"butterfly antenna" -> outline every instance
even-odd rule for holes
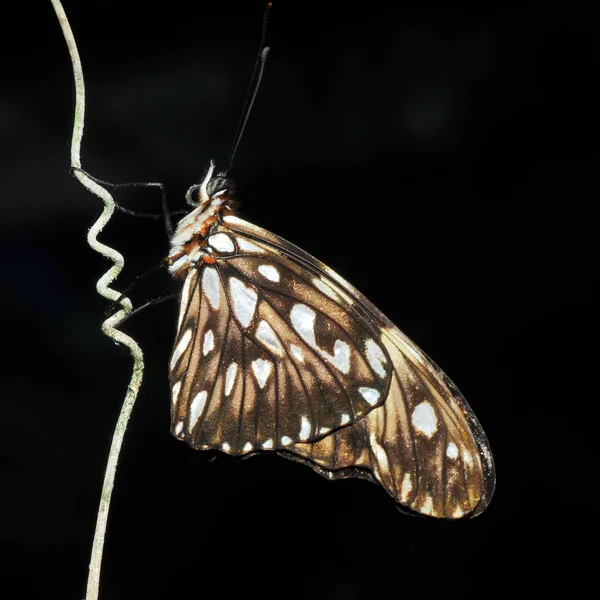
[[[270,1],[266,6],[263,16],[263,22],[261,40],[259,49],[245,99],[241,115],[236,132],[233,139],[228,166],[225,174],[229,173],[231,169],[235,155],[245,128],[259,89],[269,51],[269,47],[265,47],[265,42],[270,11],[272,4]]]

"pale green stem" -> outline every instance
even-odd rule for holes
[[[144,366],[142,351],[136,342],[117,328],[121,321],[132,308],[131,301],[123,296],[118,302],[123,308],[103,322],[102,331],[113,340],[128,347],[133,358],[134,362],[132,375],[118,420],[116,424],[105,473],[90,561],[86,596],[86,600],[94,600],[98,599],[102,557],[108,516],[118,460],[128,422],[142,382]],[[100,217],[90,229],[87,237],[89,245],[96,251],[111,260],[115,264],[98,280],[96,288],[99,294],[113,302],[120,298],[120,293],[109,286],[122,270],[124,263],[124,258],[120,253],[98,241],[97,237],[114,213],[114,200],[107,190],[92,181],[79,170],[73,173],[84,187],[101,198],[104,203],[104,209]],[[85,90],[81,62],[74,37],[60,0],[51,0],[61,26],[70,54],[74,76],[76,101],[71,149],[71,167],[81,168],[80,151],[84,125],[85,103]]]

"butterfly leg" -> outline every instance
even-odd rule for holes
[[[141,281],[150,275],[169,264],[167,259],[163,259],[158,263],[147,271],[135,277],[126,287],[115,301],[110,304],[105,313],[107,316],[113,314],[117,309],[124,297]],[[134,309],[133,313],[139,312],[139,309]]]
[[[83,174],[96,183],[113,189],[134,188],[159,188],[161,193],[161,197],[163,212],[162,218],[164,218],[167,235],[170,239],[173,233],[173,228],[171,218],[171,214],[184,214],[188,211],[180,211],[173,213],[169,213],[164,184],[157,182],[145,182],[125,183],[117,184],[96,178],[82,169],[75,167],[70,167],[71,176],[77,171]],[[120,211],[131,216],[156,219],[161,218],[160,214],[136,212],[125,208],[115,202],[115,207]]]
[[[121,326],[125,321],[129,320],[132,316],[136,315],[143,310],[152,306],[155,306],[163,302],[171,300],[177,299],[178,294],[169,294],[169,295],[158,297],[150,300],[138,307],[131,311],[130,313],[126,314],[120,322]]]
[[[170,215],[179,213],[170,213],[168,209],[164,184],[157,182],[147,182],[127,183],[117,184],[96,178],[82,169],[75,167],[70,167],[71,176],[76,171],[80,172],[96,183],[113,189],[132,188],[159,188],[161,192],[163,212],[163,215],[150,213],[143,213],[129,210],[121,206],[115,202],[115,207],[122,212],[131,216],[151,218],[157,219],[163,216],[165,220],[165,225],[168,236],[171,237],[173,230]],[[125,289],[115,301],[110,304],[106,311],[107,316],[114,313],[117,307],[128,292],[140,281],[144,279],[166,265],[165,260],[161,260],[161,262],[142,274],[137,276]],[[132,315],[149,306],[159,303],[164,300],[171,299],[172,295],[167,297],[152,300],[129,313],[126,318],[127,320]]]

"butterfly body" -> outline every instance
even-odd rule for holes
[[[200,201],[194,210],[180,220],[171,239],[171,246],[169,258],[169,272],[176,277],[186,276],[190,268],[196,268],[199,262],[212,264],[210,253],[215,250],[206,243],[207,232],[222,218],[223,213],[230,213],[234,204],[231,183],[219,174],[214,175],[215,165],[212,161],[204,183],[200,187]]]
[[[177,336],[170,366],[173,434],[198,449],[216,449],[236,456],[270,450],[304,463],[329,478],[359,476],[378,482],[399,504],[422,514],[448,518],[478,515],[487,505],[493,492],[495,480],[493,463],[485,435],[462,395],[438,367],[355,288],[321,262],[282,238],[236,217],[229,181],[212,167],[200,188],[199,206],[180,221],[171,242],[170,272],[184,278]]]

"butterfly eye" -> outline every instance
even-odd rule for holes
[[[219,174],[210,181],[207,186],[207,192],[210,198],[218,194],[223,194],[223,192],[227,193],[230,188],[230,180],[224,177]]]

